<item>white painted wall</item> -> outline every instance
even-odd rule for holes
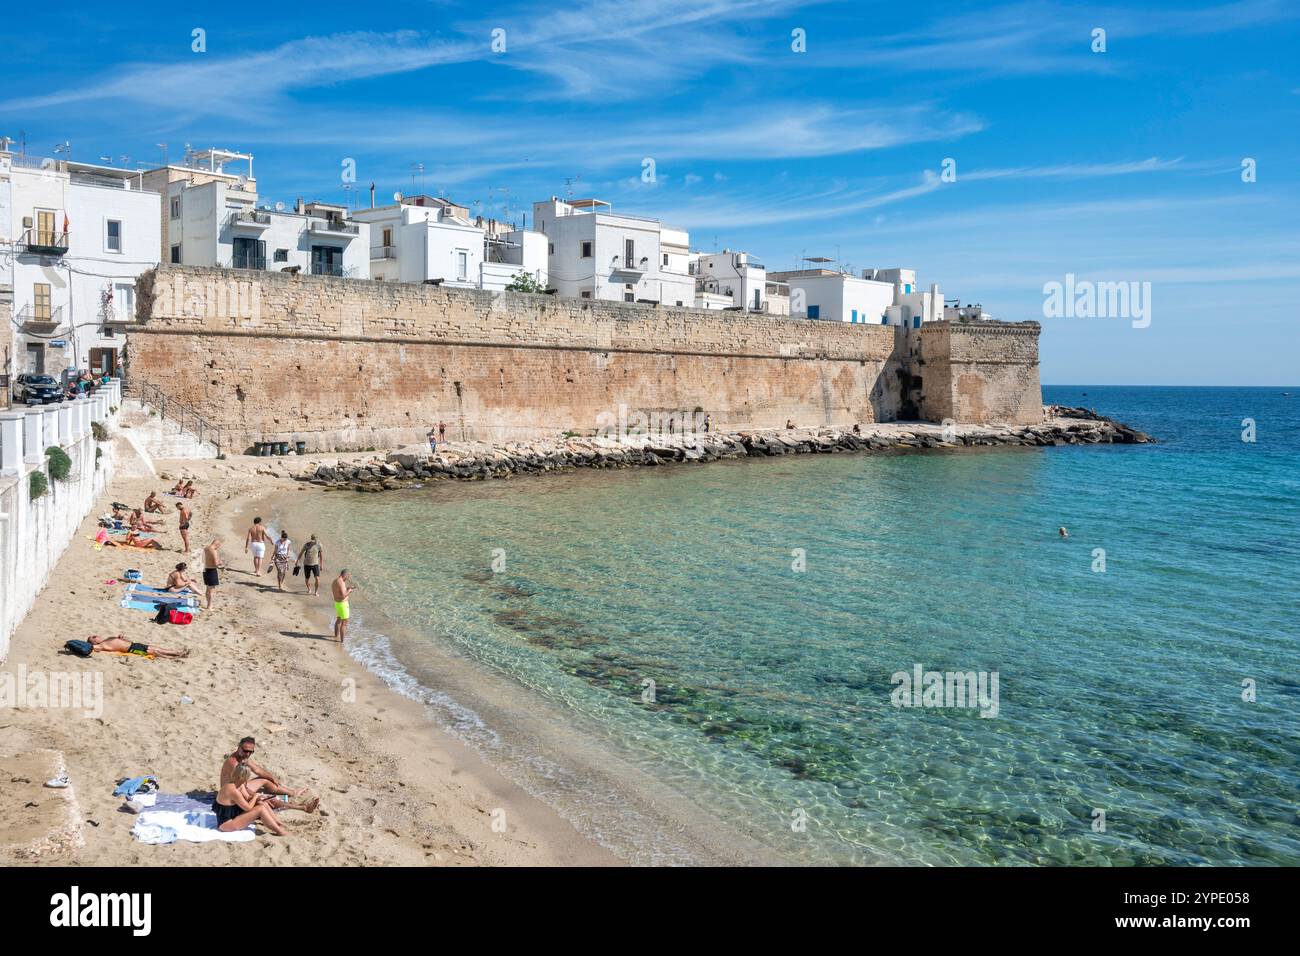
[[[766,297],[766,268],[750,258],[747,253],[725,250],[721,253],[696,253],[695,258],[695,279],[716,281],[716,290],[711,286],[709,290],[725,294],[730,290],[731,304],[750,311],[763,311]]]
[[[71,542],[75,540],[80,525],[111,482],[114,468],[113,442],[98,443],[88,434],[59,442],[73,462],[68,482],[49,481],[50,490],[38,500],[31,501],[28,474],[33,466],[25,466],[19,474],[0,474],[0,514],[7,516],[0,520],[0,662],[6,659],[12,635],[45,586],[54,567]],[[96,467],[95,452],[97,447],[104,451]],[[66,637],[50,634],[50,639],[62,642]]]
[[[806,276],[791,275],[786,280],[790,286],[792,303],[802,294],[805,309],[795,311],[808,311],[815,306],[820,320],[881,324],[889,307],[894,304],[894,287],[892,283],[860,279],[848,275],[833,274]]]

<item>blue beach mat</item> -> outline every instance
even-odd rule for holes
[[[129,594],[121,600],[119,606],[124,608],[145,611],[151,613],[157,613],[159,603],[179,609],[195,612],[201,611],[202,607],[196,603],[184,603],[177,601],[158,600],[154,598],[137,600],[133,600]]]

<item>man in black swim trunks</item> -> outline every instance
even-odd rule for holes
[[[148,656],[178,658],[185,658],[188,654],[188,650],[179,651],[158,646],[132,642],[121,635],[114,637],[103,637],[96,635],[92,635],[87,639],[95,651],[126,653],[141,656]]]
[[[221,565],[220,547],[222,542],[218,536],[207,546],[203,550],[204,563],[203,580],[206,590],[206,605],[209,610],[212,606],[212,598],[215,590],[219,585],[219,569]]]
[[[320,576],[323,565],[323,550],[315,534],[312,534],[309,541],[305,544],[298,555],[297,564],[302,566],[306,593],[313,595],[319,595]]]
[[[192,514],[183,501],[177,501],[175,506],[179,513],[179,522],[178,529],[181,535],[183,546],[183,553],[189,554],[190,549],[189,532]]]

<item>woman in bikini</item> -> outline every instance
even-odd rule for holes
[[[275,835],[284,836],[287,832],[273,808],[270,800],[262,794],[255,794],[250,798],[242,787],[253,775],[247,767],[239,766],[235,771],[230,782],[222,786],[214,798],[212,809],[216,813],[219,830],[223,832],[236,832],[255,822],[260,822]]]
[[[157,526],[145,519],[140,509],[135,509],[131,514],[129,525],[131,530],[155,533],[159,530]]]
[[[187,498],[187,499],[196,497],[198,493],[194,486],[193,480],[192,479],[186,482],[181,492],[181,497]]]

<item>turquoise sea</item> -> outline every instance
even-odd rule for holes
[[[633,863],[713,862],[697,834],[737,847],[738,858],[799,863],[1194,865],[1300,864],[1300,597],[1300,389],[1076,387],[1045,387],[1045,401],[1088,406],[1158,437],[1160,445],[818,456],[439,485],[382,495],[324,494],[285,514],[295,539],[313,531],[346,554],[358,581],[356,656],[429,706],[430,717]],[[998,673],[997,716],[966,707],[895,707],[892,674],[922,670]],[[1245,418],[1254,420],[1255,442],[1242,441]]]

